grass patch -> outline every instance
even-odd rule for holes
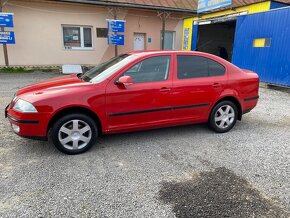
[[[33,68],[17,67],[2,67],[4,68],[0,68],[0,73],[24,73],[41,72],[58,72],[59,70],[60,69],[53,67],[55,68]]]
[[[6,67],[4,68],[0,68],[0,72],[3,73],[30,73],[34,71],[34,70],[26,68],[20,67],[16,68],[12,67]]]

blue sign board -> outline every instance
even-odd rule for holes
[[[108,27],[108,32],[124,32],[125,30],[125,21],[123,20],[112,20],[108,19],[107,21]]]
[[[124,35],[116,34],[109,34],[108,37],[108,44],[119,45],[124,45]]]
[[[219,8],[228,6],[232,4],[232,0],[198,0],[198,7],[197,12],[200,13],[211,10]]]
[[[5,32],[0,32],[0,44],[15,44],[15,39],[14,32],[8,31],[3,31]]]
[[[0,27],[12,27],[14,26],[13,21],[13,14],[11,13],[0,13]]]

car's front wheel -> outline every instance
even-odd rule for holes
[[[227,132],[233,128],[236,123],[238,115],[238,111],[236,106],[233,102],[229,101],[223,101],[214,106],[209,119],[209,121],[210,127],[215,131],[219,133],[223,133]]]
[[[96,143],[98,131],[97,126],[93,120],[89,116],[82,114],[75,113],[64,116],[55,122],[51,130],[51,137],[53,142],[57,149],[67,154],[77,154],[82,153],[88,150]]]

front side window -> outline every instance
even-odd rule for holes
[[[203,57],[199,56],[179,55],[177,56],[178,68],[178,77],[179,79],[198,78],[214,76],[221,76],[225,74],[225,67],[213,60]]]
[[[92,32],[91,27],[73,26],[63,26],[63,38],[64,48],[67,49],[92,49]]]
[[[152,57],[144,60],[136,64],[124,73],[124,75],[133,77],[132,78],[134,83],[150,82],[161,81],[167,80],[170,67],[170,56],[158,56],[156,57]]]

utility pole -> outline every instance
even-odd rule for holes
[[[7,45],[5,44],[3,44],[3,50],[5,62],[5,66],[9,66],[8,53],[7,49]],[[0,13],[3,12],[4,2],[4,0],[0,0]],[[4,32],[5,30],[5,28],[3,27],[1,27],[1,31]]]

